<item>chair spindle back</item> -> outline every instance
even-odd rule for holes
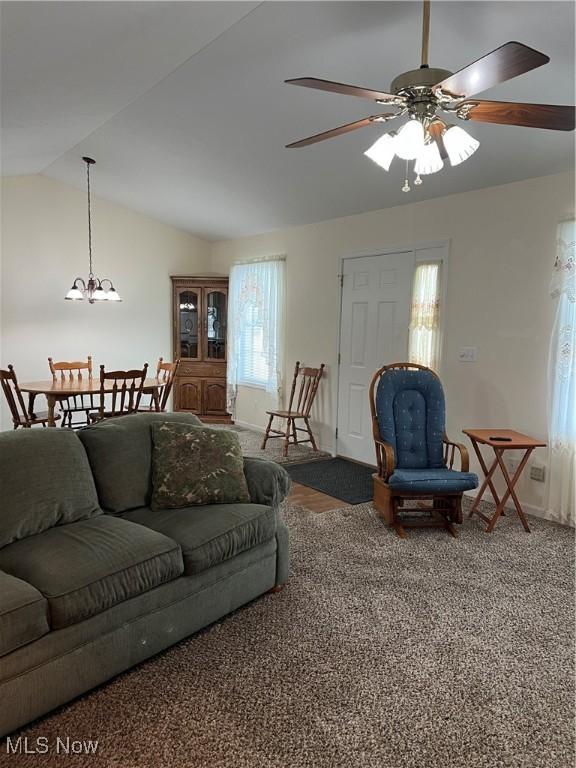
[[[104,364],[100,366],[100,413],[103,418],[106,411],[107,416],[123,415],[136,412],[139,406],[148,367],[146,362],[142,370],[112,371],[106,373]],[[111,401],[108,408],[105,404],[106,395],[110,395]],[[111,381],[113,382],[111,390],[106,383]]]
[[[161,393],[160,406],[161,411],[166,410],[167,403],[172,389],[176,372],[180,359],[176,359],[173,363],[168,362],[164,362],[162,357],[160,357],[158,363],[156,376],[157,380],[165,383]]]
[[[87,361],[73,361],[75,362],[62,361],[54,362],[52,357],[48,357],[48,361],[53,380],[57,382],[57,373],[60,372],[60,378],[63,383],[66,379],[66,372],[68,372],[68,379],[72,382],[76,378],[80,381],[83,379],[82,371],[88,370],[88,379],[92,381],[92,357],[88,356]],[[76,371],[76,377],[74,375]]]
[[[322,377],[325,365],[323,362],[319,368],[305,367],[300,367],[300,362],[298,361],[295,366],[288,411],[301,413],[308,418]],[[297,388],[298,390],[296,406],[293,407]],[[300,384],[298,388],[298,379],[300,379]]]
[[[0,370],[0,383],[10,409],[15,430],[20,425],[27,427],[31,427],[31,420],[25,404],[23,396],[18,384],[17,377],[13,367],[10,363],[7,370]]]

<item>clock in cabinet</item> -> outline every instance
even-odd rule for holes
[[[173,388],[173,407],[175,411],[186,411],[198,415],[203,421],[232,423],[226,407],[227,393],[226,379],[227,345],[228,277],[197,277],[173,276],[173,357],[180,360],[176,373]]]

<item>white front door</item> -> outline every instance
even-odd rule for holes
[[[369,386],[374,373],[383,365],[407,360],[412,285],[416,254],[412,250],[366,257],[345,259],[343,263],[343,279],[340,339],[337,454],[371,465],[376,464],[369,404]]]

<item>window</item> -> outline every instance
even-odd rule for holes
[[[441,262],[420,263],[416,268],[414,277],[409,335],[409,361],[417,363],[428,367],[435,371],[439,370],[441,347],[440,311],[441,279]]]
[[[234,265],[230,275],[229,342],[228,383],[229,407],[234,411],[238,385],[245,385],[262,388],[274,396],[276,403],[280,403],[283,369],[284,303],[285,262],[282,258]]]
[[[239,346],[238,380],[240,384],[250,385],[265,388],[269,377],[269,367],[264,350],[264,318],[255,302],[249,301],[245,307],[245,316]]]

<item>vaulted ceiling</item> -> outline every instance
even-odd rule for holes
[[[85,171],[80,156],[89,154],[98,161],[92,175],[94,193],[209,239],[226,238],[346,215],[572,169],[574,164],[574,134],[507,126],[467,124],[467,130],[482,142],[479,150],[467,163],[437,173],[407,195],[401,191],[404,168],[397,160],[388,174],[363,157],[363,152],[384,130],[375,126],[304,149],[284,150],[286,143],[383,110],[367,101],[283,85],[285,78],[312,76],[386,90],[396,74],[419,66],[421,4],[416,2],[27,2],[1,3],[1,65],[2,171],[3,175],[41,173],[83,188]],[[487,99],[569,104],[574,98],[574,4],[570,2],[432,2],[430,65],[454,71],[509,40],[519,40],[551,56],[550,64],[481,94]]]

